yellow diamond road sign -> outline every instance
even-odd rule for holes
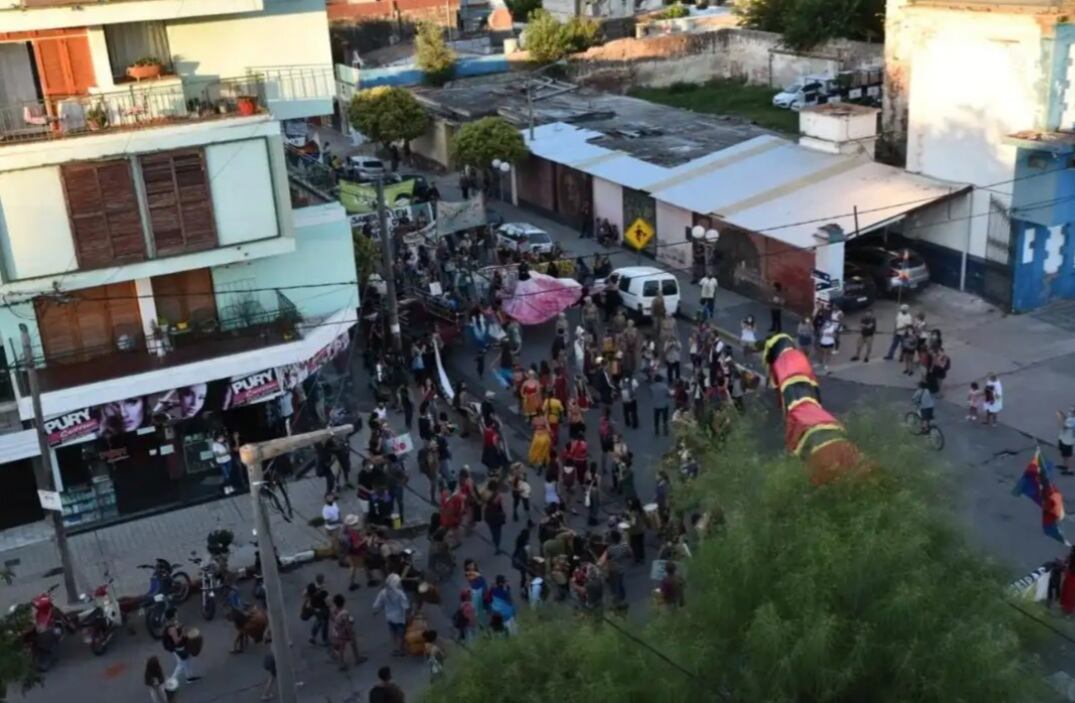
[[[653,227],[644,219],[640,217],[635,220],[625,232],[624,237],[626,242],[638,250],[644,248],[651,240],[655,234]]]

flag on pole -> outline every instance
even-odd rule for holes
[[[1061,523],[1066,517],[1062,495],[1052,482],[1052,466],[1042,455],[1039,447],[1021,476],[1013,488],[1013,495],[1025,495],[1042,508],[1042,528],[1045,535],[1062,543],[1066,546],[1071,546],[1061,529]]]

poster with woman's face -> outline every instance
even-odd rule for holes
[[[147,398],[143,396],[136,396],[100,405],[100,418],[99,435],[105,437],[134,431],[150,424],[150,418]]]
[[[151,417],[169,423],[190,419],[198,416],[208,409],[213,409],[219,407],[219,402],[213,402],[222,395],[221,383],[217,382],[211,383],[200,383],[181,387],[151,396],[152,413]]]

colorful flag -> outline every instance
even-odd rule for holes
[[[1032,500],[1038,505],[1042,505],[1042,499],[1043,493],[1042,489],[1043,483],[1042,477],[1045,476],[1045,481],[1048,481],[1048,473],[1051,468],[1048,463],[1042,456],[1039,448],[1014,486],[1012,491],[1012,495],[1024,495]]]

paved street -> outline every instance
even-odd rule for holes
[[[956,292],[934,286],[911,303],[925,308],[930,321],[941,326],[953,358],[950,390],[936,412],[948,442],[940,457],[951,482],[953,516],[977,545],[1015,579],[1063,550],[1041,535],[1039,512],[1029,501],[1011,496],[1011,486],[1033,452],[1036,438],[1054,441],[1053,412],[1075,398],[1070,368],[1075,368],[1075,341],[1058,320],[1005,316]],[[110,566],[124,594],[144,590],[144,573],[130,567],[159,555],[177,559],[203,546],[205,533],[219,526],[241,533],[250,527],[249,497],[240,496],[74,537],[72,541],[79,567],[88,582],[98,582],[104,565]],[[379,657],[345,675],[335,670],[324,650],[306,645],[306,623],[298,622],[299,592],[315,573],[326,573],[331,591],[343,591],[359,623],[363,649],[380,654],[390,649],[383,620],[369,612],[375,590],[366,587],[346,595],[346,573],[331,562],[319,562],[284,575],[303,700],[343,701],[370,688],[377,666],[388,662],[410,697],[422,689],[428,677],[420,660]],[[168,657],[137,620],[104,657],[96,658],[77,640],[65,641],[62,661],[50,675],[47,688],[30,692],[27,701],[80,700],[88,684],[118,703],[146,700],[140,674],[147,654]],[[203,627],[194,598],[184,609],[185,621],[203,628],[208,645],[196,664],[205,679],[181,691],[182,702],[256,701],[265,675],[261,667],[262,644],[241,655],[228,655],[230,625],[218,620]],[[862,407],[891,414],[893,432],[905,432],[895,421],[909,405],[910,388],[892,362],[874,361],[867,365],[850,362],[846,349],[822,383],[826,406],[841,415]],[[60,577],[46,575],[59,565],[52,546],[44,541],[5,550],[4,561],[16,560],[16,582],[5,590],[2,605],[22,600]],[[962,404],[964,384],[993,370],[1004,376],[1006,399],[1002,426],[990,429],[965,422]],[[636,458],[638,492],[645,499],[653,495],[653,468],[668,446],[666,439],[652,436],[650,399],[644,389],[640,394],[641,429],[625,433]],[[553,221],[502,203],[493,204],[509,220],[525,220],[545,228],[574,255],[606,250]],[[495,556],[481,525],[456,556],[477,558],[486,576],[515,574],[506,556]],[[283,553],[306,550],[321,540],[321,532],[300,518],[290,525],[273,515],[274,530]],[[465,381],[473,392],[495,387],[489,375],[477,379],[471,349],[460,345],[447,354],[446,363],[452,382]],[[730,291],[719,291],[717,323],[733,330],[745,314],[767,317],[766,307]],[[497,387],[497,401],[514,455],[525,454],[529,433],[510,408],[515,404]],[[311,517],[320,510],[323,483],[312,477],[292,484],[292,498],[300,515]],[[552,323],[524,330],[524,363],[539,362],[552,346]],[[441,591],[445,604],[430,611],[430,624],[446,634],[462,579],[459,569]],[[456,465],[479,466],[480,440],[455,440]],[[627,588],[641,611],[647,600],[647,573],[635,568]],[[886,343],[895,303],[878,304],[881,333],[877,344]],[[773,413],[774,449],[782,432],[771,393],[765,392],[755,400]],[[613,266],[651,261],[624,250],[614,250]],[[458,198],[454,175],[437,180],[444,199]],[[688,315],[697,303],[697,289],[681,276]],[[362,377],[355,382],[360,409],[371,406]],[[425,495],[425,479],[417,475],[411,458],[412,488]],[[1075,481],[1063,478],[1060,486],[1070,500],[1075,496]],[[540,481],[534,479],[534,515],[541,509]],[[511,545],[519,525],[507,524],[503,544]],[[596,446],[597,415],[590,413],[591,446]],[[452,645],[448,663],[468,653]],[[345,514],[356,499],[350,493],[342,501]],[[689,325],[681,320],[678,330],[685,341]],[[424,555],[424,537],[413,544]],[[408,505],[420,504],[411,493]],[[1074,535],[1075,524],[1064,525]]]

